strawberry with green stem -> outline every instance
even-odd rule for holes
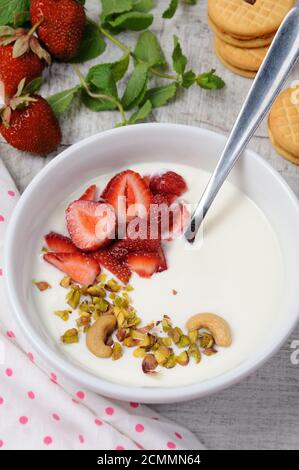
[[[8,143],[19,150],[43,156],[47,155],[56,149],[61,142],[61,133],[58,121],[47,101],[39,95],[26,92],[25,84],[26,80],[24,77],[19,84],[17,92],[14,97],[10,99],[6,99],[5,105],[1,110],[1,115],[2,121],[0,125],[0,132]]]
[[[21,28],[15,29],[9,26],[0,26],[0,79],[2,83],[2,90],[3,98],[14,96],[17,91],[18,85],[23,78],[27,78],[25,84],[30,82],[41,75],[46,65],[51,63],[51,57],[47,51],[42,48],[34,34],[41,21],[29,30]]]

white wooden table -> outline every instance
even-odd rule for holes
[[[189,403],[155,406],[164,415],[189,427],[204,443],[209,449],[299,449],[299,366],[292,365],[290,359],[291,352],[290,345],[292,341],[299,338],[299,326],[280,352],[257,372],[234,387],[218,394]],[[156,19],[152,28],[158,35],[170,59],[172,46],[172,35],[177,33],[194,69],[199,72],[215,67],[228,84],[223,91],[209,92],[195,87],[180,94],[177,100],[166,107],[154,110],[152,120],[159,122],[173,122],[205,127],[225,134],[229,132],[252,81],[232,74],[219,63],[213,51],[213,37],[208,27],[206,14],[207,0],[199,0],[196,7],[181,6],[174,19],[166,21],[161,19],[161,14],[169,0],[159,0],[155,13]],[[63,141],[57,154],[75,142],[93,134],[112,127],[118,120],[118,115],[112,112],[100,113],[92,113],[85,108],[75,104],[62,119]],[[32,179],[55,154],[46,159],[23,154],[13,149],[1,140],[0,153],[21,192]],[[299,196],[299,168],[279,157],[269,143],[265,125],[261,125],[250,145],[280,173]],[[69,65],[54,64],[48,74],[48,80],[42,88],[42,94],[46,96],[76,84],[77,80]],[[103,56],[92,62],[107,61],[120,56],[120,52],[114,47],[109,46]],[[99,0],[86,0],[89,16],[96,18],[99,11]],[[130,45],[134,45],[135,34],[125,34],[122,39]],[[292,74],[291,80],[299,79],[298,68]],[[81,68],[83,73],[94,63],[90,62]]]

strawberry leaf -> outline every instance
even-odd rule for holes
[[[65,112],[81,89],[81,88],[78,84],[78,86],[72,88],[58,93],[51,96],[47,98],[48,103],[49,103],[53,110],[55,114],[60,114]]]
[[[175,14],[178,7],[178,0],[171,0],[169,5],[167,9],[163,12],[162,17],[165,19],[172,19]]]
[[[135,0],[134,3],[133,8],[136,12],[137,11],[145,13],[149,12],[154,6],[154,4],[153,0]]]
[[[125,30],[139,31],[148,28],[152,24],[153,20],[153,15],[149,13],[145,13],[136,11],[132,11],[119,15],[116,19],[108,21],[108,26],[115,32],[119,32]]]
[[[159,42],[155,34],[150,31],[146,31],[141,33],[137,42],[134,52],[134,57],[142,62],[147,63],[149,67],[157,66],[161,66],[166,64],[166,60],[163,52]]]
[[[73,63],[82,63],[90,60],[95,58],[99,56],[104,52],[106,48],[106,44],[101,34],[97,25],[91,21],[87,20],[82,41],[80,45],[76,55],[71,61]]]
[[[0,25],[10,25],[19,26],[29,19],[29,14],[28,14],[30,6],[30,0],[0,0]]]
[[[93,94],[101,94],[112,97],[117,99],[118,97],[117,89],[116,84],[113,73],[113,69],[112,64],[100,64],[91,68],[87,74],[86,81],[89,87]],[[85,90],[82,94],[82,99],[85,106],[92,111],[97,112],[109,110],[113,110],[116,108],[115,103],[108,100],[102,99],[97,98],[89,95]]]
[[[152,105],[150,101],[148,100],[147,100],[140,109],[133,114],[130,118],[129,120],[129,124],[134,124],[138,122],[143,121],[148,117],[152,110]]]
[[[122,100],[123,107],[126,109],[131,109],[138,105],[143,99],[146,91],[148,79],[148,64],[137,64],[137,65],[132,74],[127,84]]]
[[[129,53],[125,53],[121,59],[111,64],[112,68],[113,78],[114,76],[115,81],[117,81],[121,80],[124,76],[129,66],[130,60],[130,55]]]
[[[107,20],[116,16],[117,15],[122,13],[131,11],[133,8],[133,0],[101,0],[102,5],[102,9],[101,18],[103,22],[107,21]]]

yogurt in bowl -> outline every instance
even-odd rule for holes
[[[53,312],[66,308],[65,291],[59,284],[63,275],[40,257],[43,236],[51,230],[67,235],[64,212],[69,203],[80,196],[89,184],[96,183],[102,190],[114,174],[128,168],[145,175],[168,169],[182,175],[188,184],[188,192],[183,195],[188,204],[197,202],[215,165],[224,141],[222,137],[205,130],[173,125],[140,125],[106,132],[73,146],[57,158],[42,171],[25,192],[17,208],[10,226],[6,254],[6,263],[10,296],[18,319],[33,343],[45,357],[57,367],[87,387],[116,398],[149,402],[165,402],[185,400],[213,392],[238,380],[253,370],[274,352],[286,338],[297,321],[298,313],[298,295],[292,281],[298,273],[298,252],[299,217],[297,200],[279,176],[252,152],[248,152],[234,170],[215,202],[205,222],[200,246],[191,249],[180,239],[164,244],[168,269],[145,280],[134,273],[130,281],[135,290],[129,293],[143,325],[168,315],[175,325],[185,331],[187,319],[200,312],[214,312],[226,320],[231,327],[232,343],[229,348],[217,347],[218,352],[211,357],[203,355],[200,363],[190,360],[188,366],[161,370],[158,374],[143,374],[140,364],[142,360],[134,357],[132,349],[125,349],[123,357],[116,361],[96,357],[89,351],[83,337],[76,344],[62,344],[60,338],[64,331],[74,325],[74,317],[63,323]],[[40,293],[31,283],[32,278],[49,282],[53,288]],[[18,252],[26,240],[27,249],[22,258]]]

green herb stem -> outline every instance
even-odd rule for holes
[[[108,39],[114,44],[120,48],[120,49],[129,54],[132,55],[132,53],[130,49],[124,44],[118,40],[111,34],[106,30],[103,27],[99,26],[99,31]]]
[[[150,70],[152,74],[161,78],[167,79],[175,81],[178,81],[179,77],[178,75],[174,75],[161,72],[158,70],[152,67]]]
[[[122,106],[121,102],[111,96],[99,93],[95,93],[91,91],[88,85],[79,68],[75,65],[73,65],[73,68],[79,79],[81,85],[90,97],[101,100],[108,101],[115,105],[118,109],[121,115],[122,121],[121,125],[127,125],[128,123],[124,110],[123,106]]]

